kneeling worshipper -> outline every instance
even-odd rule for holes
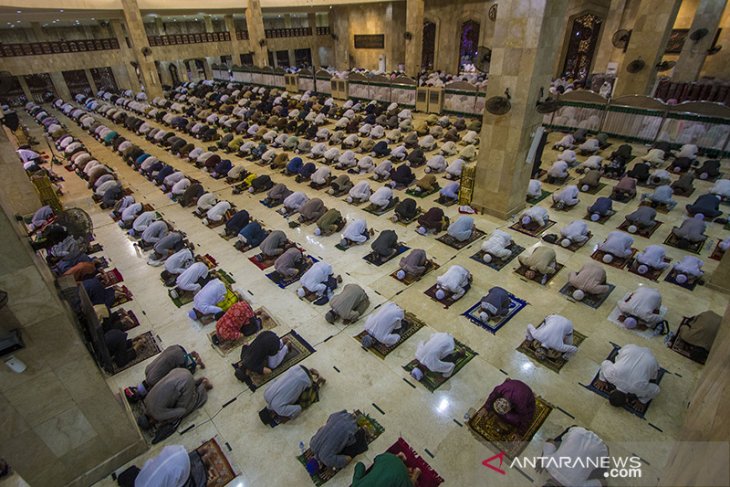
[[[211,208],[207,211],[206,216],[203,220],[203,224],[207,225],[210,223],[214,223],[222,221],[227,213],[231,210],[232,206],[229,202],[224,200],[217,203]]]
[[[495,258],[502,260],[506,259],[512,255],[512,250],[508,247],[512,247],[512,240],[511,235],[501,230],[496,230],[481,244],[481,249],[484,253],[482,260],[487,263],[491,262]]]
[[[188,370],[194,374],[197,367],[205,368],[196,351],[189,354],[181,345],[172,345],[163,350],[145,369],[145,378],[137,387],[137,393],[145,397],[150,390],[173,370],[177,368],[183,368]]]
[[[387,302],[377,311],[369,316],[365,323],[364,328],[367,333],[361,340],[361,345],[365,348],[372,347],[376,341],[388,347],[392,347],[400,340],[402,331],[408,326],[403,309],[391,302]]]
[[[636,187],[637,181],[634,177],[624,176],[619,181],[614,187],[612,191],[611,197],[621,202],[625,202],[633,198],[636,194]]]
[[[705,160],[701,167],[700,167],[695,170],[695,174],[698,178],[702,180],[706,180],[716,178],[721,174],[720,170],[721,164],[719,160]]]
[[[445,215],[444,211],[439,207],[432,207],[425,213],[418,218],[418,222],[419,226],[417,232],[422,235],[426,235],[428,233],[439,233],[448,227],[449,223],[449,219]]]
[[[459,242],[463,242],[470,239],[475,228],[474,218],[468,216],[461,216],[448,227],[447,234]]]
[[[318,261],[311,266],[300,278],[301,287],[297,290],[297,294],[300,298],[304,298],[308,293],[317,295],[319,297],[327,296],[329,299],[333,290],[337,287],[338,281],[342,281],[340,276],[335,277],[331,265],[323,261]]]
[[[571,296],[576,300],[580,302],[584,298],[586,294],[599,296],[609,292],[610,288],[607,284],[606,271],[602,266],[594,262],[586,262],[578,272],[570,272],[568,283],[575,288]]]
[[[229,236],[233,236],[238,235],[241,230],[250,222],[250,215],[248,211],[244,210],[239,210],[231,216],[225,224],[225,234]]]
[[[530,229],[537,229],[546,225],[549,220],[549,215],[547,210],[540,206],[533,206],[523,212],[520,218],[520,221],[523,227]]]
[[[555,143],[554,147],[561,150],[568,149],[572,149],[574,146],[574,138],[572,134],[568,134],[563,136],[559,141]]]
[[[351,245],[358,245],[367,241],[372,234],[368,229],[366,221],[363,219],[355,219],[344,228],[340,245],[344,247],[348,247]]]
[[[409,222],[415,218],[418,211],[418,206],[416,202],[413,198],[407,198],[395,205],[394,216],[390,219],[395,222],[400,221],[405,222]]]
[[[438,373],[447,378],[451,376],[455,368],[456,362],[464,356],[464,351],[455,351],[455,340],[451,334],[440,332],[432,334],[427,342],[419,342],[415,355],[418,365],[411,370],[411,376],[416,380],[420,382],[427,372]]]
[[[436,155],[427,160],[425,169],[423,170],[427,173],[440,173],[444,171],[447,167],[447,163],[443,155]]]
[[[602,175],[601,171],[595,169],[591,169],[586,172],[584,176],[580,179],[579,184],[581,191],[586,192],[598,187],[600,183],[601,175]]]
[[[183,248],[166,259],[164,263],[165,271],[173,275],[179,275],[192,265],[195,261],[191,250],[187,248]]]
[[[491,392],[484,404],[482,411],[487,414],[496,414],[497,418],[503,422],[516,428],[518,434],[525,434],[528,430],[533,420],[536,409],[536,400],[531,388],[521,381],[512,379],[506,379],[503,383],[495,387]]]
[[[222,281],[216,278],[206,283],[204,287],[194,295],[193,301],[194,305],[188,314],[189,317],[194,320],[202,316],[211,315],[219,319],[225,310],[219,306],[224,300],[227,293],[227,289]]]
[[[175,368],[160,380],[148,393],[143,402],[145,412],[136,419],[138,424],[144,431],[156,424],[176,423],[195,410],[203,406],[207,400],[207,391],[213,388],[207,378],[195,379],[190,371],[185,368]]]
[[[591,221],[595,222],[599,221],[603,217],[610,216],[613,212],[612,204],[613,200],[607,197],[599,197],[588,209],[588,213],[590,216]]]
[[[181,445],[169,445],[164,447],[158,455],[146,461],[141,470],[133,468],[119,475],[118,482],[121,487],[181,487],[186,486],[197,487],[203,481],[207,479],[208,473],[203,462],[191,462],[192,453],[188,453],[185,447]]]
[[[369,198],[369,202],[374,206],[381,210],[384,210],[392,205],[393,201],[397,202],[398,198],[394,198],[393,192],[391,188],[387,186],[383,186],[374,192]]]
[[[511,302],[510,295],[505,289],[495,286],[490,289],[486,295],[481,298],[480,303],[480,319],[485,322],[494,318],[506,316],[509,312]]]
[[[369,184],[367,180],[363,180],[354,185],[349,191],[346,200],[349,203],[358,203],[366,201],[371,197],[372,192]],[[391,194],[392,197],[392,191]]]
[[[674,157],[679,158],[685,157],[691,160],[695,160],[698,153],[698,149],[697,145],[693,144],[685,144],[680,147],[680,149]]]
[[[368,450],[365,431],[357,425],[355,416],[344,410],[330,415],[325,425],[320,428],[310,440],[310,447],[313,457],[306,465],[307,470],[311,476],[326,468],[336,470],[342,469],[350,463],[353,457]]]
[[[539,198],[542,194],[542,182],[536,179],[531,179],[529,182],[527,192],[527,197],[532,199]]]
[[[603,260],[604,263],[611,263],[615,257],[621,259],[631,256],[633,252],[632,247],[634,241],[632,237],[625,233],[620,231],[612,231],[607,236],[604,242],[600,243],[597,248],[604,253]]]
[[[645,161],[653,165],[653,166],[657,166],[664,163],[666,156],[665,151],[661,149],[657,148],[651,148],[647,154],[641,157],[641,160]]]
[[[269,375],[277,367],[282,363],[289,350],[290,343],[288,338],[280,339],[272,330],[264,330],[258,334],[254,340],[249,344],[244,345],[241,352],[241,360],[236,368],[235,375],[241,381],[252,372],[261,375]]]
[[[341,174],[334,179],[330,185],[330,189],[326,192],[331,195],[341,195],[346,192],[348,192],[353,188],[353,184],[350,178],[347,174]]]
[[[395,231],[391,230],[383,230],[372,243],[371,247],[373,251],[381,261],[385,261],[397,253],[399,248],[398,237]]]
[[[596,138],[590,138],[577,147],[582,154],[591,154],[596,152],[600,150],[600,141]]]
[[[440,301],[447,297],[447,293],[451,294],[450,298],[453,302],[459,299],[468,291],[471,283],[472,277],[469,271],[465,268],[459,265],[452,265],[447,271],[436,279],[437,289],[435,296]]]
[[[156,243],[153,248],[153,253],[148,260],[148,264],[155,266],[161,265],[163,261],[181,249],[184,244],[184,236],[179,232],[170,232]]]
[[[201,288],[201,284],[208,276],[208,266],[202,262],[196,262],[192,264],[177,277],[176,286],[183,291],[198,292]]]
[[[568,163],[562,160],[556,160],[547,172],[547,182],[551,184],[555,184],[557,182],[565,180],[569,175],[568,171],[569,165]]]
[[[168,224],[163,220],[156,220],[149,225],[141,234],[140,239],[144,244],[152,245],[157,243],[163,238],[168,235],[170,228]]]
[[[280,230],[274,230],[260,243],[259,248],[263,256],[267,258],[277,257],[285,252],[289,245],[289,241],[285,233]]]
[[[673,266],[673,271],[677,273],[675,277],[675,281],[680,284],[685,284],[691,279],[701,278],[705,274],[702,270],[704,263],[701,259],[695,256],[688,256],[683,257],[678,263]]]
[[[307,195],[300,191],[298,191],[293,193],[283,200],[283,204],[284,208],[287,213],[293,213],[298,211],[309,199]]]
[[[458,201],[460,188],[460,182],[454,182],[448,184],[442,188],[439,192],[439,197],[438,201],[443,204]]]
[[[466,163],[463,159],[456,159],[451,162],[448,166],[445,171],[446,172],[445,176],[447,179],[456,180],[460,178],[464,167]]]
[[[554,206],[558,209],[562,209],[569,208],[578,204],[580,200],[579,199],[579,191],[576,185],[569,185],[563,189],[559,192],[553,193],[553,197],[552,195]]]
[[[663,205],[669,210],[673,209],[677,203],[672,197],[674,191],[670,185],[665,184],[656,187],[653,193],[644,193],[641,197],[641,201],[649,201],[654,206]]]
[[[286,187],[288,186],[281,183],[277,183],[268,190],[264,203],[270,206],[276,206],[280,204],[288,197],[294,193]]]
[[[560,356],[566,360],[577,351],[577,347],[573,346],[573,325],[572,321],[560,315],[552,314],[547,316],[539,327],[534,327],[531,323],[527,325],[526,339],[532,342],[537,357],[542,360],[546,357],[551,358],[556,358]]]
[[[282,423],[295,418],[302,412],[303,408],[310,404],[317,399],[319,390],[326,382],[315,368],[309,369],[301,365],[296,365],[270,383],[264,391],[264,399],[266,403],[266,411],[269,417],[275,414]]]
[[[660,391],[659,386],[651,381],[657,379],[660,367],[652,352],[647,348],[632,344],[626,344],[619,350],[614,362],[605,359],[601,365],[599,373],[599,380],[606,382],[614,386],[615,390],[610,393],[609,401],[612,406],[623,407],[626,403],[629,395],[635,396],[641,403],[646,404],[657,396]]]
[[[322,166],[315,171],[310,177],[310,182],[314,185],[320,186],[324,186],[328,184],[329,180],[330,180],[331,172],[330,168],[326,166]]]
[[[552,248],[545,246],[537,246],[528,257],[522,254],[517,257],[521,265],[527,267],[528,269],[525,275],[528,279],[534,279],[538,274],[542,275],[542,280],[546,281],[548,277],[556,273],[557,269],[556,253]]]
[[[90,300],[93,305],[105,305],[107,309],[111,308],[116,296],[114,288],[107,288],[98,277],[94,277],[83,280],[82,284]]]
[[[319,198],[312,198],[303,204],[299,209],[300,216],[299,218],[300,222],[305,223],[314,222],[324,215],[327,210],[323,201]]]
[[[217,321],[215,326],[216,332],[217,344],[226,341],[235,341],[239,339],[243,336],[251,336],[260,330],[262,321],[260,317],[260,313],[256,313],[247,301],[242,300],[232,304]]]
[[[196,208],[197,206],[198,213],[202,214],[206,212],[214,206],[218,202],[218,198],[214,193],[208,192],[199,197],[196,203]]]
[[[669,262],[665,262],[666,254],[665,248],[661,245],[649,245],[642,252],[637,253],[635,267],[636,265],[636,271],[640,274],[646,274],[650,269],[658,270],[662,270],[669,266]]]
[[[400,280],[405,279],[408,275],[412,278],[418,278],[425,273],[429,262],[425,250],[419,249],[413,249],[407,256],[402,258],[399,263],[399,269],[396,273],[396,277]]]
[[[136,344],[131,340],[127,338],[127,332],[115,328],[109,330],[104,333],[104,342],[110,356],[116,367],[121,368],[125,366],[137,357],[137,353]]]
[[[340,318],[347,324],[354,322],[365,313],[370,304],[369,298],[363,289],[358,284],[347,284],[340,293],[332,298],[329,303],[331,309],[326,313],[325,318],[328,323],[333,324]]]
[[[657,213],[654,208],[646,206],[639,206],[636,210],[626,216],[626,220],[629,224],[627,229],[629,233],[635,233],[640,230],[652,229],[657,223],[655,219]]]
[[[668,171],[661,169],[657,169],[651,172],[649,179],[649,183],[654,186],[666,185],[670,184],[672,180],[671,175]]]
[[[401,452],[396,455],[386,452],[376,456],[370,468],[366,468],[362,462],[358,462],[355,466],[351,487],[377,487],[381,486],[398,487],[412,487],[417,485],[422,472],[419,467],[412,468],[408,468],[406,464],[407,459],[405,454]]]
[[[714,194],[705,194],[698,197],[692,205],[686,205],[686,211],[691,216],[701,215],[701,218],[718,218],[723,212],[719,210],[719,205],[721,200],[720,197]]]
[[[578,426],[571,426],[555,439],[547,440],[542,451],[542,456],[547,460],[545,469],[553,480],[562,486],[600,487],[604,484],[595,476],[595,472],[599,469],[603,458],[607,458],[609,454],[608,446],[593,432]],[[570,459],[570,464],[563,463],[565,458]]]
[[[678,238],[677,246],[681,249],[687,249],[691,244],[704,241],[707,237],[705,234],[706,224],[701,218],[686,218],[679,227],[673,228],[672,233]]]
[[[274,268],[279,274],[285,278],[292,278],[298,275],[303,270],[306,263],[303,253],[297,247],[292,247],[279,256],[274,263]]]
[[[715,183],[709,192],[721,198],[721,200],[730,200],[730,179],[718,179]]]
[[[132,236],[141,235],[147,228],[152,223],[158,219],[156,211],[148,211],[143,213],[142,213],[134,220],[128,233]]]
[[[634,329],[638,324],[638,320],[641,320],[647,327],[654,328],[661,333],[662,329],[661,323],[665,320],[661,312],[662,300],[661,295],[657,289],[644,286],[639,286],[636,290],[628,294],[616,304],[624,317],[623,325],[628,329]]]
[[[583,244],[590,238],[588,226],[584,220],[574,220],[560,230],[561,237],[560,246],[567,248],[574,244]]]
[[[316,222],[316,227],[313,233],[317,236],[328,236],[333,234],[343,226],[344,220],[339,210],[333,208],[326,211]]]
[[[690,356],[693,360],[702,361],[706,360],[717,334],[719,332],[722,321],[722,317],[716,313],[708,310],[688,319],[679,329],[678,334],[678,338],[684,342],[685,348],[689,348],[689,352]]]
[[[693,180],[694,182],[694,176],[690,173],[686,173],[682,175],[670,185],[674,193],[681,196],[687,196],[694,191]]]
[[[245,246],[255,247],[260,245],[268,235],[266,231],[261,226],[257,221],[252,221],[242,228],[238,234],[238,239],[241,244]]]
[[[36,211],[31,218],[31,222],[28,226],[30,233],[40,229],[50,222],[54,215],[53,209],[49,206],[43,206]]]
[[[599,175],[602,174],[601,167],[602,167],[603,159],[599,154],[590,156],[583,162],[577,167],[577,172],[582,173],[588,174],[592,170],[597,170]]]

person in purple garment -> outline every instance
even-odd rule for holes
[[[533,420],[536,409],[536,400],[534,394],[528,385],[518,380],[506,379],[502,384],[494,388],[484,405],[485,412],[496,414],[502,421],[511,425],[515,426],[519,434],[523,434],[527,432]]]

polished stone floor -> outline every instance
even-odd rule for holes
[[[623,294],[642,284],[660,288],[672,330],[685,317],[710,309],[722,314],[728,298],[701,286],[691,292],[662,280],[656,284],[623,270],[607,267],[608,281],[617,287],[605,303],[596,310],[567,299],[559,293],[570,272],[588,262],[595,245],[623,221],[623,216],[637,207],[638,200],[614,206],[619,212],[604,225],[589,223],[594,236],[587,245],[574,253],[555,246],[559,261],[566,267],[545,287],[514,274],[515,261],[498,272],[469,258],[478,250],[479,242],[459,251],[415,232],[416,223],[405,227],[375,216],[277,173],[273,180],[322,198],[328,207],[336,207],[348,218],[365,218],[374,230],[393,228],[408,247],[424,249],[442,268],[408,287],[388,276],[397,266],[397,260],[376,268],[362,259],[370,247],[353,248],[344,253],[335,248],[338,236],[314,237],[312,226],[290,229],[283,217],[259,203],[260,196],[231,194],[231,186],[120,127],[116,130],[152,154],[201,181],[205,188],[247,210],[267,227],[282,229],[311,255],[329,262],[347,283],[356,282],[368,292],[373,307],[390,300],[424,320],[428,325],[383,360],[363,350],[352,337],[362,330],[364,318],[349,326],[328,324],[323,318],[327,309],[298,299],[294,287],[278,289],[247,257],[218,235],[221,229],[208,229],[188,210],[167,199],[160,190],[58,111],[49,110],[83,141],[94,156],[115,169],[124,185],[133,189],[137,200],[153,205],[169,223],[184,231],[200,252],[212,255],[237,281],[235,285],[254,305],[266,307],[280,324],[278,334],[294,329],[318,350],[302,363],[318,369],[327,380],[319,401],[295,420],[272,430],[260,422],[257,413],[264,405],[262,390],[252,393],[234,378],[230,364],[237,361],[237,350],[223,358],[211,347],[207,336],[214,325],[201,326],[187,317],[191,305],[175,308],[159,278],[160,269],[147,266],[145,255],[92,200],[83,180],[61,168],[58,173],[66,178],[64,204],[85,209],[93,217],[95,234],[112,266],[120,270],[135,299],[124,306],[134,311],[143,325],[131,331],[133,336],[151,330],[167,345],[178,344],[200,353],[208,367],[196,374],[209,377],[214,386],[204,407],[187,417],[177,433],[136,460],[139,466],[166,444],[180,443],[192,448],[217,434],[231,449],[230,456],[241,473],[238,485],[311,485],[304,468],[297,462],[300,441],[306,442],[333,411],[360,409],[376,418],[386,430],[358,460],[367,463],[403,436],[450,485],[542,485],[543,476],[530,469],[502,476],[480,465],[497,450],[473,435],[463,421],[469,408],[479,408],[492,388],[508,377],[522,380],[555,407],[523,454],[539,456],[543,442],[574,423],[592,430],[611,444],[612,453],[631,452],[644,458],[644,479],[657,477],[681,428],[684,411],[701,367],[666,348],[661,337],[647,339],[608,322],[607,317]],[[650,348],[668,372],[661,384],[661,393],[652,403],[644,420],[609,405],[607,401],[585,388],[615,344],[636,343]],[[413,358],[417,344],[436,331],[449,332],[480,354],[434,393],[407,382],[409,375],[402,367]],[[587,336],[575,357],[557,374],[517,351],[528,323],[539,324],[545,315],[557,312],[573,320],[576,330]],[[460,315],[496,284],[530,303],[494,336]],[[462,300],[447,310],[423,294],[452,263],[466,266],[474,275],[473,287]],[[636,237],[636,248],[663,242],[674,224],[680,224],[687,198],[678,197],[679,206],[659,219],[665,222],[650,239]],[[580,205],[566,212],[549,211],[558,224],[552,231],[583,215],[596,197],[609,195],[613,181],[596,195],[581,195]],[[141,381],[146,361],[108,379],[109,386],[115,390]],[[717,224],[709,224],[709,240],[701,253],[708,274],[718,263],[708,257],[718,238],[728,233]],[[509,227],[513,223],[476,215],[477,227],[486,232]],[[529,251],[539,245],[550,245],[509,229],[514,241]],[[327,484],[334,487],[350,485],[354,462]],[[258,174],[273,172],[232,155],[231,160]],[[668,246],[668,255],[675,261],[686,253]],[[435,195],[419,201],[424,210],[435,204]],[[549,167],[554,153],[546,148],[544,167]],[[23,119],[38,134],[41,130],[29,117]],[[445,211],[453,219],[458,216],[456,205]],[[697,196],[711,183],[697,182]],[[636,145],[634,151],[643,154],[647,148]],[[562,134],[551,134],[550,141],[558,140]],[[549,209],[550,198],[539,203]],[[114,485],[110,478],[100,485]],[[351,176],[354,182],[366,176]],[[557,187],[545,184],[551,192]]]

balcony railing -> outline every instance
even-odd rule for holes
[[[174,45],[196,44],[203,43],[230,41],[230,32],[210,32],[208,33],[180,34],[157,36],[148,36],[148,41],[151,47]]]
[[[297,27],[293,28],[281,28],[265,29],[265,38],[282,38],[303,37],[307,37],[312,35],[312,29],[309,27]]]
[[[248,40],[249,38],[248,33],[247,31],[243,31],[237,30],[236,33],[236,39],[239,40]]]
[[[316,31],[318,36],[330,35],[331,33],[331,29],[329,26],[326,26],[322,27],[316,27]]]
[[[0,44],[0,57],[16,57],[42,55],[111,50],[120,48],[116,38],[104,38],[106,39],[72,40],[68,41],[38,42],[32,43]]]

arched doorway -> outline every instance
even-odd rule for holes
[[[423,28],[423,39],[422,52],[421,69],[432,70],[434,65],[435,59],[436,31],[436,23],[429,21],[425,21]]]
[[[590,73],[595,49],[597,45],[601,27],[603,20],[595,15],[589,13],[585,13],[575,18],[572,24],[565,61],[563,68],[563,76],[572,78],[577,81],[584,81]]]
[[[465,64],[473,64],[477,58],[480,33],[480,23],[473,20],[468,20],[462,24],[460,35],[459,66],[460,71]]]
[[[168,71],[169,71],[173,86],[179,85],[180,81],[179,75],[178,73],[178,69],[176,65],[172,63],[171,62],[168,66]]]

